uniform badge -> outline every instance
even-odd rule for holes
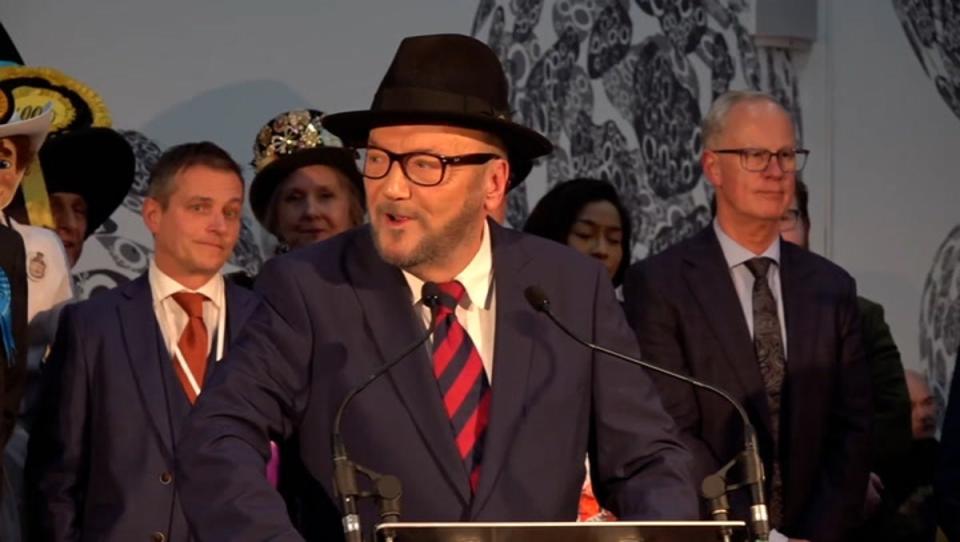
[[[34,256],[30,258],[28,269],[29,277],[35,280],[40,280],[44,278],[46,271],[47,265],[44,259],[44,254],[41,252],[37,252]]]

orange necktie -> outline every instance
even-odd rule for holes
[[[203,294],[186,292],[179,292],[172,295],[173,298],[188,315],[189,320],[178,341],[178,346],[181,354],[185,357],[185,361],[197,385],[202,386],[206,370],[208,353],[208,336],[206,326],[203,319],[203,303],[207,298]],[[194,390],[181,364],[174,359],[174,364],[177,375],[191,404],[195,402],[198,394]]]

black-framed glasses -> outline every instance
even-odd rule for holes
[[[396,153],[377,147],[369,146],[356,149],[357,165],[364,177],[375,180],[383,178],[387,176],[394,162],[398,162],[404,174],[411,182],[423,186],[434,186],[442,182],[448,167],[484,164],[494,159],[503,159],[500,155],[492,153],[477,153],[452,156],[446,156],[423,152]]]
[[[772,157],[776,156],[781,170],[785,172],[797,172],[803,169],[810,151],[805,149],[785,149],[774,151],[758,148],[732,148],[730,149],[715,149],[711,151],[720,154],[736,154],[740,156],[741,167],[750,172],[764,172],[768,167]]]

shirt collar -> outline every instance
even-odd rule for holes
[[[148,279],[154,295],[155,304],[162,301],[174,294],[183,291],[201,293],[219,309],[219,305],[224,286],[222,274],[217,273],[206,283],[199,288],[195,290],[187,288],[165,273],[156,265],[155,258],[151,258],[149,268]]]
[[[489,295],[493,279],[492,254],[489,224],[485,219],[481,245],[471,261],[454,279],[458,281],[465,287],[466,297],[461,301],[461,305],[468,308],[474,303],[478,302],[484,310],[488,310],[490,305]],[[412,301],[414,305],[420,302],[420,294],[424,281],[405,270],[401,270],[412,293]]]
[[[757,257],[764,257],[772,259],[779,268],[780,262],[780,240],[779,235],[762,254],[757,255],[748,249],[739,244],[725,233],[717,220],[713,219],[713,226],[729,269],[745,263],[747,261]]]

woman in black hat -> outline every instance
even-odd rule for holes
[[[320,147],[298,151],[276,160],[256,175],[251,186],[250,198],[253,211],[260,224],[276,237],[284,248],[292,249],[326,239],[362,223],[364,215],[364,202],[362,178],[356,167],[351,151],[334,147]]]
[[[607,181],[579,178],[558,184],[537,203],[524,225],[524,231],[568,245],[586,255],[599,259],[605,266],[615,287],[621,284],[625,270],[630,262],[631,230],[630,218],[614,186]]]
[[[364,216],[363,180],[356,166],[352,151],[341,147],[338,139],[320,127],[321,112],[313,110],[295,110],[280,114],[265,125],[259,133],[254,146],[256,175],[250,187],[251,207],[260,224],[278,239],[280,252],[324,240],[362,223]]]

